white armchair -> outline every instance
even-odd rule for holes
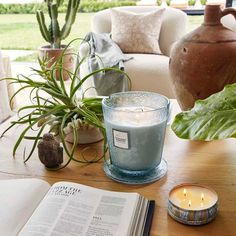
[[[184,35],[186,31],[187,17],[185,13],[177,9],[167,7],[164,13],[160,34],[159,43],[163,55],[151,54],[128,54],[134,58],[125,63],[125,71],[131,79],[132,86],[132,90],[139,90],[157,92],[162,94],[170,98],[174,98],[169,73],[169,58],[171,47],[175,41],[176,41]],[[92,19],[92,31],[96,33],[107,33],[111,32],[111,21],[110,10],[106,9],[96,13],[95,14]],[[148,12],[160,8],[155,6],[131,6],[129,7],[119,7],[116,9],[139,13]],[[88,54],[88,44],[83,44],[80,48],[80,56],[82,57]],[[93,81],[88,79],[84,85],[83,90],[93,87]],[[84,63],[81,67],[80,74],[83,76],[88,73],[86,64]],[[95,89],[90,89],[86,92],[86,96],[92,96],[96,95]]]
[[[7,81],[4,80],[0,81],[0,92],[1,96],[0,103],[0,124],[12,115],[12,112],[9,101],[10,101],[10,96],[9,92],[10,92],[9,88],[9,84]],[[1,51],[0,52],[0,79],[1,79],[8,76],[9,74],[4,70],[6,69],[4,65],[7,64],[7,65],[10,63],[3,63],[5,62]]]
[[[233,15],[229,14],[231,15],[227,15],[221,18],[221,22],[223,25],[224,26],[235,32],[236,32],[236,20]]]

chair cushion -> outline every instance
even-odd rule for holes
[[[159,46],[159,38],[161,27],[162,21],[162,17],[165,9],[160,9],[156,10],[146,13],[137,14],[137,13],[125,11],[121,11],[116,9],[110,9],[111,13],[112,30],[111,31],[112,36],[112,40],[116,42],[119,46],[123,52],[130,53],[149,53],[162,54]]]
[[[125,67],[125,71],[129,76],[131,80],[132,86],[133,91],[138,90],[155,92],[160,93],[170,98],[175,98],[172,88],[172,84],[170,80],[169,69],[169,57],[163,55],[147,54],[127,54],[134,58],[124,63]]]

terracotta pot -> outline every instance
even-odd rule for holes
[[[188,34],[175,44],[171,52],[170,61],[170,73],[175,93],[178,101],[182,109],[186,110],[192,107],[197,99],[204,99],[213,94],[223,89],[226,84],[236,83],[236,33],[226,28],[220,23],[221,17],[228,14],[233,14],[236,18],[236,10],[232,8],[227,8],[222,11],[219,5],[207,5],[205,9],[204,22],[201,26]]]
[[[51,67],[58,59],[62,54],[64,50],[65,46],[66,45],[62,45],[62,48],[56,48],[54,49],[49,46],[51,45],[46,45],[48,46],[43,46],[40,48],[39,49],[39,56],[41,59],[45,59],[49,62],[47,64],[47,68],[51,68]],[[70,72],[73,72],[74,68],[74,58],[73,49],[74,48],[70,47],[64,52],[63,59],[63,78],[64,80],[68,80],[69,78],[68,70]],[[56,74],[57,80],[59,75],[59,72],[58,71]]]

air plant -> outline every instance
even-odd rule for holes
[[[30,96],[31,104],[21,107],[18,111],[18,118],[16,121],[12,121],[9,127],[1,134],[1,139],[7,131],[17,125],[24,125],[24,128],[14,146],[13,151],[13,155],[14,157],[19,146],[23,140],[31,140],[33,143],[28,154],[24,153],[24,162],[28,161],[37,147],[38,141],[42,138],[44,131],[49,129],[48,132],[52,133],[59,138],[68,157],[68,160],[61,166],[55,169],[60,169],[67,166],[71,160],[84,163],[87,162],[96,162],[105,157],[106,147],[106,139],[105,130],[103,122],[102,103],[101,105],[102,97],[94,97],[86,98],[82,93],[81,97],[77,97],[76,93],[81,87],[85,81],[95,74],[104,71],[113,70],[123,72],[117,69],[109,68],[100,69],[89,74],[82,78],[78,77],[79,68],[86,58],[81,59],[76,67],[74,72],[67,71],[70,79],[70,87],[68,92],[63,78],[65,70],[62,65],[64,53],[71,43],[65,48],[63,53],[50,69],[46,67],[47,62],[39,59],[40,69],[33,69],[34,74],[30,76],[18,75],[17,78],[5,78],[5,80],[9,80],[13,84],[20,84],[21,86],[14,94],[11,99],[12,99],[23,90],[27,89],[31,89]],[[68,147],[65,137],[64,129],[68,123],[74,124],[76,120],[80,120],[82,123],[96,127],[100,130],[104,138],[104,152],[102,156],[89,161],[84,158],[84,160],[79,160],[74,157],[74,154],[78,144],[78,140],[79,132],[76,126],[72,126],[73,130],[73,137],[74,141],[71,147]],[[40,76],[41,80],[36,80],[31,77],[36,75]]]

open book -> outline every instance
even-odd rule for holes
[[[154,201],[150,201],[136,193],[128,193],[107,191],[71,182],[58,182],[51,186],[45,181],[38,179],[16,179],[12,180],[0,180],[0,235],[9,236],[13,236],[17,235],[22,236],[42,236],[46,235],[57,236],[76,236],[80,235],[89,236],[113,236],[131,236],[148,235],[150,229],[154,208]]]

